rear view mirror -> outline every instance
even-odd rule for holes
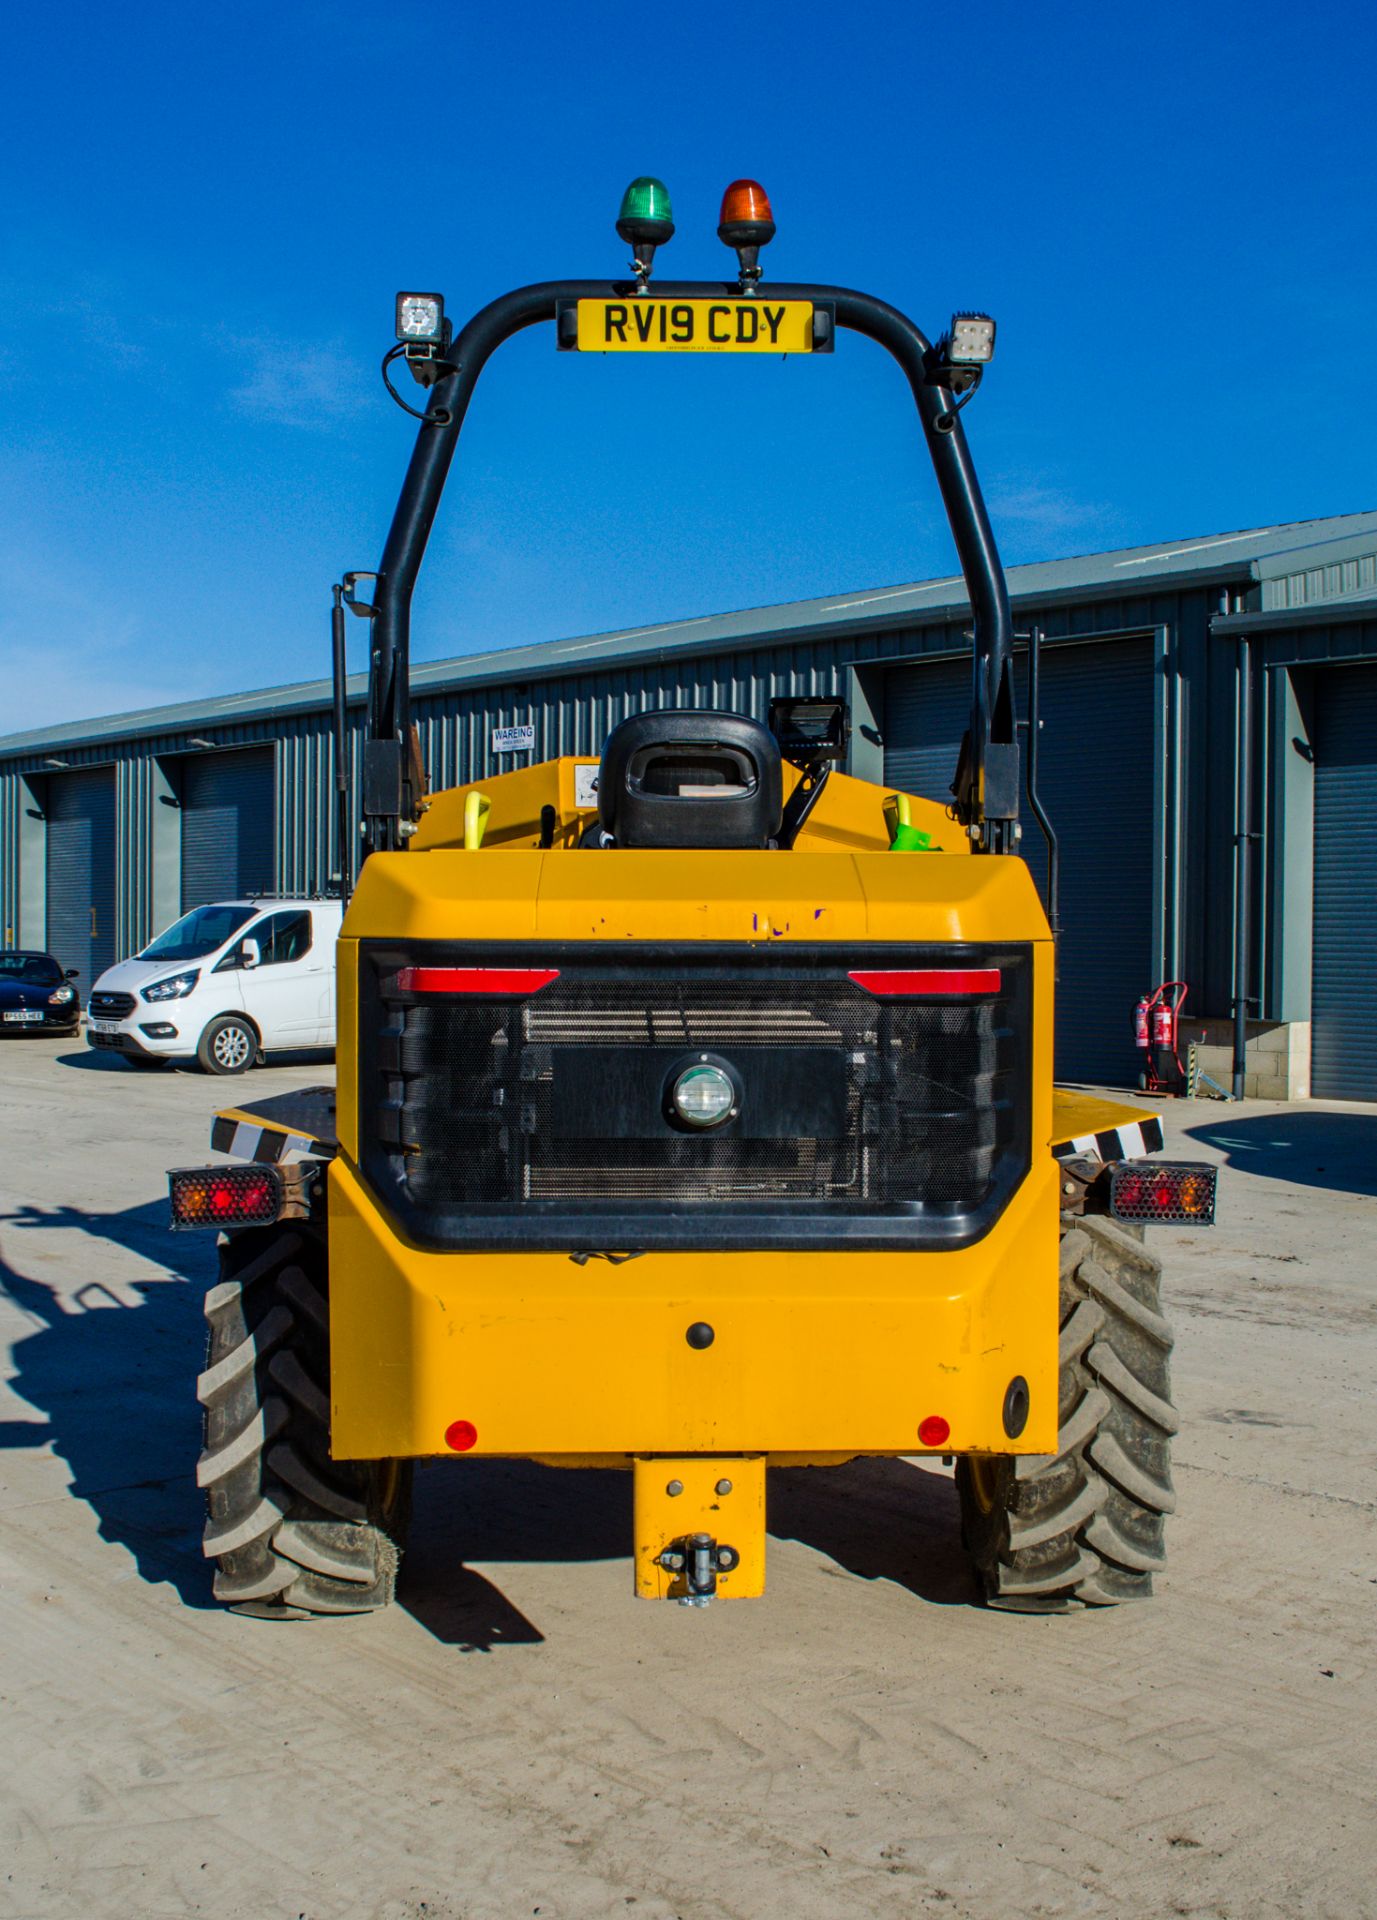
[[[252,938],[247,938],[242,941],[240,951],[240,963],[243,968],[250,969],[258,967],[260,963],[261,953],[258,942]]]

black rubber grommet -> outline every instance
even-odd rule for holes
[[[711,1346],[715,1338],[715,1332],[712,1326],[702,1321],[688,1327],[685,1338],[690,1347],[696,1350],[703,1350]]]
[[[1009,1384],[1004,1398],[1003,1409],[1003,1423],[1006,1435],[1011,1439],[1017,1439],[1026,1428],[1030,1407],[1029,1387],[1023,1376],[1016,1376]]]

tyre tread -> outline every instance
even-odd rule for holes
[[[205,1421],[205,1444],[196,1472],[208,1504],[202,1552],[215,1561],[214,1592],[218,1600],[253,1617],[285,1620],[370,1611],[393,1599],[409,1497],[409,1465],[389,1475],[385,1463],[334,1461],[329,1448],[329,1399],[319,1380],[329,1378],[325,1245],[311,1232],[265,1228],[236,1233],[221,1244],[221,1280],[207,1292],[208,1360],[197,1384]]]
[[[1160,1264],[1143,1242],[1110,1220],[1094,1216],[1064,1219],[1061,1245],[1060,1424],[1056,1454],[1008,1458],[997,1476],[995,1496],[977,1500],[975,1476],[964,1461],[957,1463],[965,1537],[990,1606],[1041,1612],[1114,1604],[1150,1596],[1154,1576],[1164,1565],[1163,1521],[1176,1507],[1170,1471],[1170,1441],[1180,1422],[1170,1398],[1169,1359],[1173,1336],[1160,1302]]]

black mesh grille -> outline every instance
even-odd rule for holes
[[[959,999],[878,999],[848,979],[846,964],[800,968],[743,954],[734,969],[682,963],[634,966],[561,958],[559,977],[531,998],[500,1000],[467,994],[421,995],[401,990],[396,974],[420,956],[376,955],[373,979],[381,1021],[372,1080],[374,1140],[405,1210],[437,1219],[471,1209],[740,1211],[748,1209],[969,1215],[982,1209],[1026,1136],[1024,962],[1020,955],[1002,955],[999,993]],[[666,1095],[678,1071],[705,1055],[723,1064],[743,1089],[737,1117],[717,1131],[678,1127]]]
[[[122,992],[106,991],[92,993],[89,1000],[88,1011],[93,1017],[109,1019],[125,1019],[134,1012],[137,1003],[133,995]]]

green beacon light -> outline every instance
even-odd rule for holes
[[[656,247],[670,241],[675,230],[669,193],[663,182],[651,176],[641,176],[631,182],[624,193],[616,225],[618,234],[633,250],[632,268],[642,286],[649,277]]]

